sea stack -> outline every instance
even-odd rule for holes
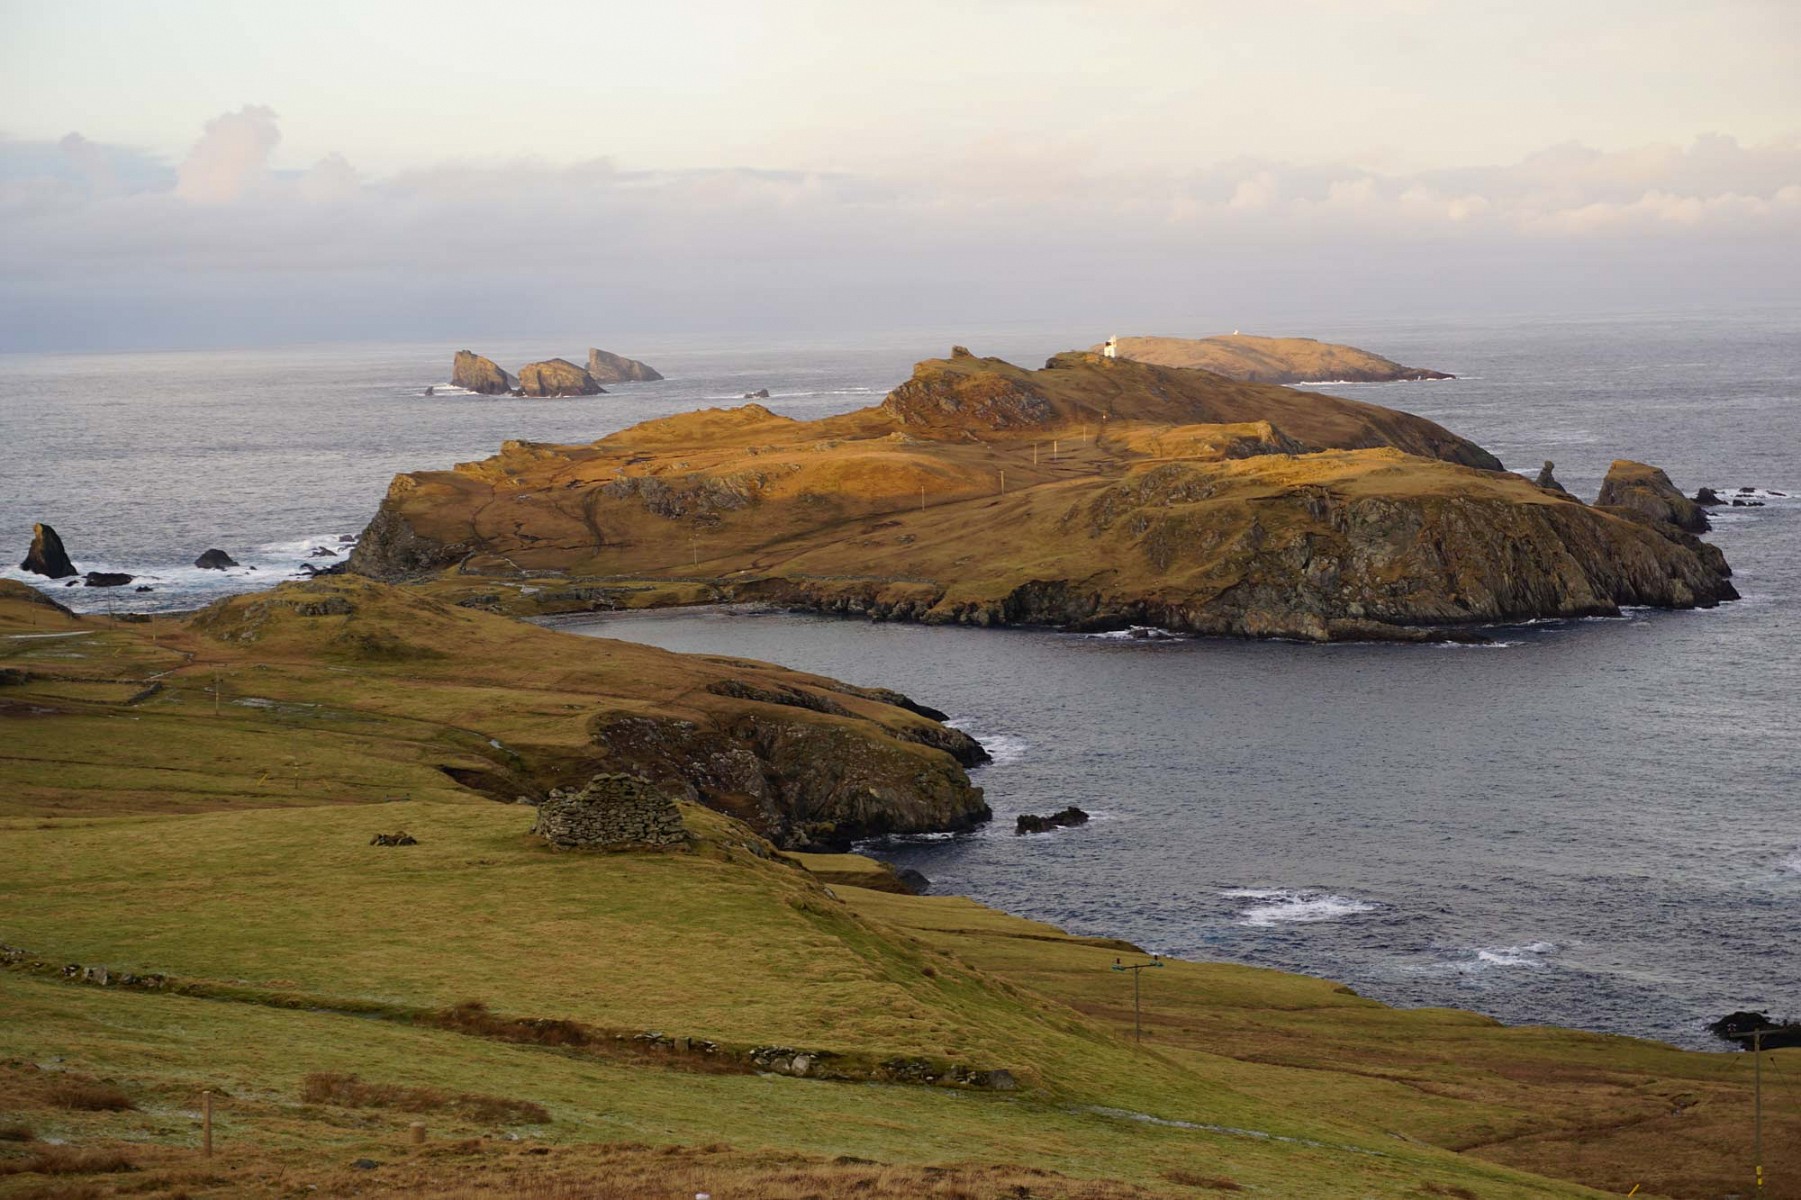
[[[1659,523],[1668,524],[1689,533],[1700,533],[1710,530],[1710,522],[1703,508],[1677,490],[1665,472],[1651,465],[1630,460],[1616,460],[1609,470],[1596,501],[1597,505],[1621,508],[1637,513]]]
[[[19,566],[23,570],[55,579],[67,578],[78,574],[67,554],[61,539],[54,529],[47,524],[37,523],[34,527],[33,538],[27,554]]]
[[[1535,482],[1538,487],[1568,495],[1567,490],[1556,479],[1553,472],[1554,464],[1552,460],[1545,460]]]
[[[451,380],[452,385],[468,391],[488,395],[498,395],[507,394],[519,386],[518,380],[503,370],[492,360],[467,350],[460,350],[455,355]]]
[[[592,347],[588,351],[587,372],[598,383],[639,382],[658,381],[665,378],[661,373],[643,362]]]
[[[557,397],[601,394],[603,390],[586,369],[560,358],[528,364],[520,369],[518,393],[530,397]]]
[[[194,564],[196,568],[212,570],[225,570],[239,565],[230,555],[221,549],[212,548],[207,550],[197,557]]]

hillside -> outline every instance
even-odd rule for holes
[[[1547,1198],[1615,1194],[1713,1196],[1741,1177],[1748,1076],[1739,1059],[1554,1029],[1508,1029],[1466,1012],[1393,1010],[1325,982],[1232,965],[1174,962],[1145,979],[1146,1041],[1132,1042],[1130,985],[1108,967],[1132,948],[1013,919],[955,897],[915,897],[822,881],[880,874],[848,856],[786,856],[733,816],[684,802],[685,844],[661,850],[555,853],[529,834],[533,811],[455,782],[440,765],[488,763],[493,741],[531,761],[577,743],[582,714],[622,698],[712,706],[715,671],[820,695],[828,682],[738,660],[695,659],[565,637],[353,580],[281,590],[284,612],[231,601],[194,620],[73,618],[13,586],[0,593],[0,766],[23,784],[0,823],[0,1196],[520,1195],[561,1186],[587,1196],[884,1196],[1195,1197],[1232,1189],[1277,1196]],[[1765,1073],[1771,1197],[1792,1197],[1799,1073],[1779,1051]],[[200,1091],[213,1090],[218,1156],[198,1156]],[[358,606],[354,614],[291,611],[337,598]],[[454,667],[426,656],[443,638],[461,647]],[[369,835],[402,830],[417,844],[372,847]],[[418,628],[410,652],[382,640]]]
[[[1123,337],[1115,339],[1119,357],[1161,366],[1206,370],[1232,379],[1274,384],[1387,382],[1450,379],[1456,376],[1429,369],[1405,366],[1360,348],[1297,337],[1278,338],[1236,334],[1194,339],[1167,337]]]
[[[1616,614],[1621,606],[1696,607],[1735,597],[1722,556],[1684,532],[1613,509],[1591,507],[1505,472],[1487,451],[1422,418],[1354,401],[1087,354],[1060,355],[1036,372],[962,352],[923,363],[875,408],[803,423],[752,405],[654,420],[580,447],[509,442],[490,460],[399,476],[350,559],[350,570],[385,579],[433,579],[443,594],[517,613],[746,599],[928,622],[1116,627],[1147,623],[1195,633],[1331,640],[1428,638],[1459,627],[1522,619]]]

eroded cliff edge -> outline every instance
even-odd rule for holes
[[[1423,418],[1356,401],[1083,353],[1061,355],[1033,371],[959,351],[924,363],[877,407],[800,423],[752,404],[648,422],[582,447],[511,443],[485,462],[399,476],[352,557],[351,570],[384,578],[427,578],[463,599],[514,611],[754,599],[900,620],[1104,628],[1147,623],[1195,633],[1333,640],[1414,639],[1474,625],[1538,618],[1617,614],[1621,606],[1706,607],[1735,597],[1723,556],[1685,530],[1640,508],[1589,505],[1505,471],[1488,451]]]

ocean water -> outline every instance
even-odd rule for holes
[[[745,655],[904,691],[950,712],[996,754],[978,774],[998,817],[986,830],[879,847],[950,890],[1082,932],[1129,937],[1150,949],[1324,974],[1388,1002],[1469,1007],[1511,1022],[1550,1022],[1708,1046],[1701,1024],[1737,1007],[1801,1013],[1801,423],[1801,311],[1764,311],[1717,318],[1644,316],[1307,330],[1463,376],[1457,382],[1333,387],[1333,391],[1426,414],[1475,439],[1527,474],[1551,457],[1565,486],[1590,497],[1614,456],[1657,462],[1683,487],[1750,488],[1764,506],[1717,510],[1716,532],[1745,599],[1719,609],[1504,628],[1488,646],[1323,646],[1020,630],[935,629],[793,615],[711,610],[609,617],[570,628],[688,650]],[[80,567],[144,574],[156,591],[52,589],[84,607],[187,607],[225,591],[265,586],[367,520],[392,473],[485,456],[504,439],[586,440],[652,415],[727,402],[766,385],[776,410],[807,417],[868,404],[951,338],[915,334],[842,345],[650,342],[609,346],[661,367],[672,379],[582,401],[420,396],[446,375],[450,344],[208,354],[0,358],[0,419],[8,449],[0,527],[14,565],[37,519],[57,525]],[[955,339],[1027,363],[1099,335],[1015,330]],[[1095,815],[1081,828],[1016,838],[1012,817],[1075,804]],[[217,575],[182,566],[213,544],[260,569]],[[507,365],[581,346],[476,346]]]

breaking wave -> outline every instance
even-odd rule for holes
[[[1265,927],[1279,924],[1327,922],[1358,914],[1376,911],[1380,906],[1371,902],[1315,890],[1278,888],[1274,889],[1232,889],[1221,893],[1225,898],[1262,901],[1240,910],[1240,924],[1256,927]]]

